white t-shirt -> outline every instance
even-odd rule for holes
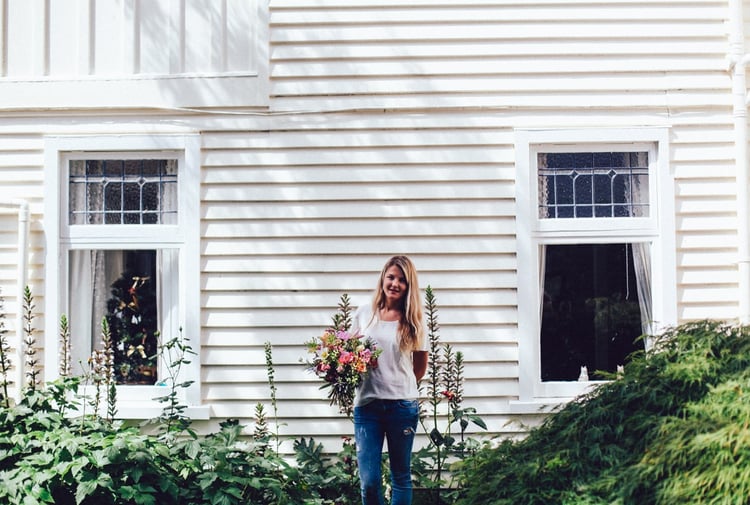
[[[381,321],[377,315],[373,318],[371,306],[360,306],[352,317],[352,329],[357,330],[365,336],[373,340],[375,344],[382,352],[378,358],[378,366],[370,371],[356,393],[355,400],[355,406],[362,406],[376,399],[395,400],[411,400],[418,399],[419,392],[414,372],[411,352],[404,353],[400,351],[397,335],[399,321]]]

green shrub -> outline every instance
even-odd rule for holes
[[[49,388],[26,395],[17,406],[0,410],[0,502],[11,504],[41,504],[45,503],[98,505],[115,504],[241,504],[248,503],[269,504],[296,503],[286,488],[289,481],[287,465],[266,445],[240,440],[240,424],[232,421],[223,424],[220,432],[201,438],[184,437],[171,440],[141,433],[140,428],[116,422],[112,423],[92,416],[73,419],[56,410],[49,396]]]
[[[163,380],[166,394],[157,399],[164,406],[160,416],[139,427],[115,421],[116,389],[114,385],[110,334],[107,322],[103,320],[101,349],[94,350],[91,370],[83,377],[69,377],[69,334],[66,317],[61,317],[61,380],[43,385],[38,384],[36,368],[29,374],[19,402],[14,405],[7,394],[6,341],[0,302],[0,503],[11,505],[189,505],[193,504],[228,505],[347,505],[359,502],[359,494],[353,443],[345,443],[343,451],[335,457],[324,456],[320,444],[302,439],[294,443],[298,465],[292,465],[279,455],[279,436],[271,345],[266,342],[265,351],[275,426],[274,434],[268,428],[262,403],[256,406],[256,424],[253,436],[243,435],[243,428],[235,419],[222,423],[219,432],[200,437],[192,430],[178,391],[191,383],[178,381],[180,368],[188,364],[194,352],[180,335],[158,346],[162,358],[169,366]],[[33,298],[27,288],[24,309],[24,351],[29,365],[35,363],[35,332],[33,326]],[[78,393],[83,382],[93,388],[93,398],[79,398]]]
[[[657,338],[653,352],[636,354],[627,366],[623,377],[604,384],[549,417],[522,441],[505,441],[496,446],[487,446],[463,463],[459,471],[464,488],[458,504],[524,505],[573,504],[671,505],[679,503],[746,504],[750,491],[750,431],[747,421],[750,417],[750,375],[746,370],[750,362],[750,341],[747,328],[733,327],[714,322],[703,321],[684,325]]]

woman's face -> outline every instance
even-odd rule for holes
[[[404,274],[400,267],[393,265],[387,269],[383,278],[383,283],[382,288],[386,300],[389,305],[400,304],[406,296],[408,289],[408,285]]]

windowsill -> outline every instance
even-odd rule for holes
[[[113,417],[118,420],[148,420],[158,418],[164,411],[165,405],[155,402],[126,402],[118,401],[116,407],[116,415]],[[206,420],[210,419],[211,410],[209,406],[205,405],[199,406],[187,406],[181,414],[191,420]],[[68,414],[73,417],[91,414],[91,408],[88,406],[82,410],[71,409]],[[106,415],[106,406],[101,406],[99,410],[102,417]]]
[[[149,403],[145,404],[136,402],[118,402],[117,407],[116,419],[139,420],[145,420],[157,418],[161,415],[164,409],[164,405]],[[210,419],[210,406],[188,406],[182,414],[192,420],[206,420]]]
[[[553,402],[562,401],[566,401],[587,393],[599,385],[608,382],[599,380],[591,380],[589,381],[552,381],[540,382],[535,385],[533,395],[528,396],[534,400],[547,401]]]
[[[597,386],[610,381],[592,380],[583,382],[573,381],[562,381],[544,382],[536,384],[536,389],[547,394],[536,395],[529,399],[519,400],[513,400],[509,402],[510,413],[515,414],[549,414],[564,406],[578,397],[588,393]]]

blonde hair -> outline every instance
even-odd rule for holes
[[[373,315],[378,314],[380,309],[385,308],[385,295],[383,291],[383,281],[387,270],[394,265],[400,268],[404,275],[407,285],[407,292],[404,299],[398,333],[399,337],[399,347],[402,353],[421,349],[424,336],[423,319],[423,313],[418,283],[417,272],[412,262],[407,256],[397,255],[389,259],[384,266],[381,273],[372,303]]]

